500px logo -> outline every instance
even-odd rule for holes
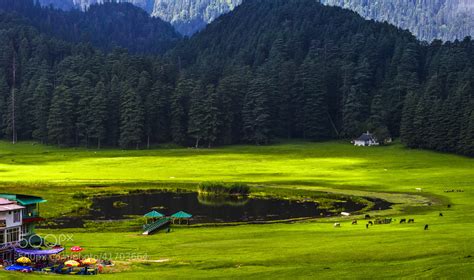
[[[34,234],[23,239],[27,242],[21,242],[19,245],[20,248],[24,248],[31,247],[36,248],[47,247],[51,248],[55,246],[64,244],[65,242],[74,241],[73,236],[73,234],[48,234],[43,237],[37,236],[39,235]]]

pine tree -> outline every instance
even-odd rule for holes
[[[51,94],[53,89],[53,85],[46,76],[41,76],[39,80],[38,84],[33,93],[33,98],[35,106],[33,111],[34,119],[34,129],[32,133],[32,137],[38,140],[42,143],[46,143],[48,139],[48,115],[51,99]]]
[[[268,144],[272,137],[271,119],[270,121],[269,95],[268,91],[269,87],[269,82],[263,74],[259,73],[251,82],[244,102],[243,113],[243,129],[246,140],[254,143],[258,145],[261,144]]]
[[[79,84],[70,91],[74,92],[77,95],[78,99],[76,114],[77,119],[76,124],[76,144],[83,143],[88,146],[91,135],[91,129],[93,118],[92,120],[91,102],[94,94],[94,90],[92,86],[91,81],[85,74],[83,77],[75,77],[79,80]]]
[[[107,122],[106,127],[107,143],[112,146],[117,146],[120,136],[120,122],[121,118],[120,114],[121,100],[122,85],[118,77],[115,74],[110,81],[110,89],[107,96]]]
[[[372,100],[370,117],[367,126],[368,130],[373,132],[381,144],[386,139],[390,138],[390,133],[386,124],[386,112],[384,107],[382,103],[382,98],[381,94],[376,94]]]
[[[0,137],[4,137],[5,129],[8,117],[8,111],[7,98],[9,91],[8,85],[5,79],[4,75],[0,70]]]
[[[104,83],[102,81],[96,84],[94,95],[91,101],[90,109],[91,115],[90,137],[97,140],[97,148],[100,149],[102,141],[106,138],[107,112],[106,95],[106,91]]]
[[[216,91],[220,98],[221,99],[222,125],[219,138],[222,144],[229,144],[241,142],[242,132],[242,118],[243,102],[248,89],[248,78],[249,74],[247,69],[240,69],[240,70],[220,80],[219,84]]]
[[[179,78],[176,88],[172,95],[171,100],[171,133],[173,142],[181,145],[185,145],[187,141],[188,122],[189,104],[189,98],[191,93],[195,88],[195,84],[196,84],[193,80],[184,78]]]
[[[413,121],[415,114],[417,104],[416,93],[410,92],[406,95],[403,109],[400,133],[401,141],[405,144],[410,147],[414,147],[414,144],[417,137],[417,132],[415,129]]]
[[[206,95],[203,88],[201,84],[197,84],[193,90],[190,98],[189,117],[187,131],[188,135],[195,140],[194,148],[199,148],[200,141],[206,139],[206,105]]]
[[[55,89],[49,113],[48,121],[47,125],[48,129],[48,139],[50,143],[54,143],[58,145],[68,145],[73,143],[74,127],[73,118],[72,120],[73,112],[73,101],[71,96],[68,92],[66,86],[60,85]]]
[[[135,146],[137,150],[142,141],[142,138],[144,121],[142,104],[140,102],[140,98],[136,91],[132,87],[128,87],[124,92],[121,98],[120,114],[121,118],[120,129],[120,134],[119,145],[123,148],[129,148]]]
[[[205,111],[204,121],[205,127],[205,137],[208,142],[208,148],[210,148],[218,139],[222,125],[221,116],[221,104],[219,96],[216,90],[213,85],[208,85],[206,90]]]
[[[302,88],[304,96],[303,117],[304,118],[303,122],[304,128],[303,135],[305,139],[320,140],[329,136],[328,129],[328,109],[326,99],[326,85],[324,81],[324,65],[317,62],[317,55],[315,50],[311,50],[303,64],[301,72],[302,82]]]
[[[348,94],[344,101],[342,112],[343,132],[346,137],[353,137],[359,134],[363,129],[363,124],[361,121],[362,117],[361,116],[362,106],[357,95],[357,90],[355,86],[352,86],[349,90]]]

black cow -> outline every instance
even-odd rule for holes
[[[357,225],[357,220],[353,220],[352,223],[352,225]]]
[[[414,219],[410,219],[409,218],[408,223],[414,223]]]
[[[406,219],[404,218],[405,219],[400,219],[400,225],[402,223],[406,223]]]
[[[371,224],[369,225],[373,226],[373,222],[371,221],[369,221],[368,224]]]
[[[365,219],[370,219],[371,218],[369,214],[366,214],[365,217]]]
[[[443,215],[442,211],[441,213],[440,211],[439,216],[442,217]]]
[[[448,203],[447,208],[451,208],[451,205],[449,204]]]
[[[369,224],[367,222],[366,227],[367,230],[369,228]]]
[[[428,230],[429,225],[427,223],[424,227],[424,230]]]

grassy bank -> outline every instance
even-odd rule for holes
[[[75,240],[66,245],[79,244],[86,248],[86,253],[109,254],[118,261],[121,273],[105,274],[100,278],[130,279],[223,278],[374,278],[391,277],[471,279],[474,275],[474,193],[474,160],[453,155],[407,149],[399,145],[384,147],[359,148],[340,142],[316,143],[296,142],[264,147],[236,146],[212,149],[160,149],[141,151],[67,149],[23,143],[16,145],[0,142],[0,191],[39,194],[49,200],[41,209],[46,216],[53,216],[81,206],[81,200],[73,198],[75,193],[90,195],[126,192],[136,189],[177,188],[196,189],[198,183],[207,181],[251,184],[253,196],[277,193],[289,197],[296,189],[304,193],[319,191],[355,196],[379,197],[397,204],[385,212],[373,211],[374,215],[390,215],[396,218],[414,218],[417,223],[408,225],[393,224],[376,226],[365,230],[365,223],[351,227],[350,219],[334,218],[286,224],[244,225],[229,227],[212,227],[176,228],[172,233],[143,237],[134,232],[90,232],[79,230],[69,230]],[[343,225],[339,230],[331,226],[337,220]],[[23,275],[1,273],[10,277],[19,279]],[[65,233],[58,230],[46,230],[42,233]],[[465,192],[444,192],[451,189],[461,189]],[[431,225],[428,231],[423,230],[424,223]]]

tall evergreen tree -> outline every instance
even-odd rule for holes
[[[121,99],[120,113],[121,117],[120,130],[120,134],[119,145],[123,148],[129,148],[135,146],[137,150],[142,142],[144,120],[142,108],[142,104],[140,102],[140,98],[136,90],[129,86],[123,93]]]
[[[259,73],[250,83],[248,91],[245,98],[243,110],[243,129],[246,140],[256,144],[268,144],[272,137],[272,130],[271,126],[268,88],[269,90],[269,82],[263,74],[264,73]]]
[[[178,81],[176,88],[172,95],[171,100],[171,133],[173,142],[183,145],[187,143],[188,120],[189,104],[189,100],[191,92],[195,89],[196,84],[193,80],[181,77]]]
[[[53,89],[53,85],[49,80],[47,76],[41,76],[39,80],[38,84],[34,91],[33,98],[35,106],[34,111],[34,128],[32,135],[33,138],[38,140],[42,143],[46,143],[48,139],[48,115],[50,106],[51,98],[51,94]]]
[[[73,143],[74,127],[73,118],[73,108],[74,104],[71,96],[68,92],[66,86],[60,85],[55,89],[49,113],[48,121],[47,125],[48,129],[48,139],[50,143],[54,143],[58,145],[69,145]]]
[[[90,137],[96,139],[97,143],[97,148],[100,149],[103,141],[106,137],[107,129],[106,131],[107,121],[107,105],[106,103],[107,99],[107,95],[105,86],[102,81],[96,84],[94,95],[91,101],[90,110],[91,114],[91,118]]]

